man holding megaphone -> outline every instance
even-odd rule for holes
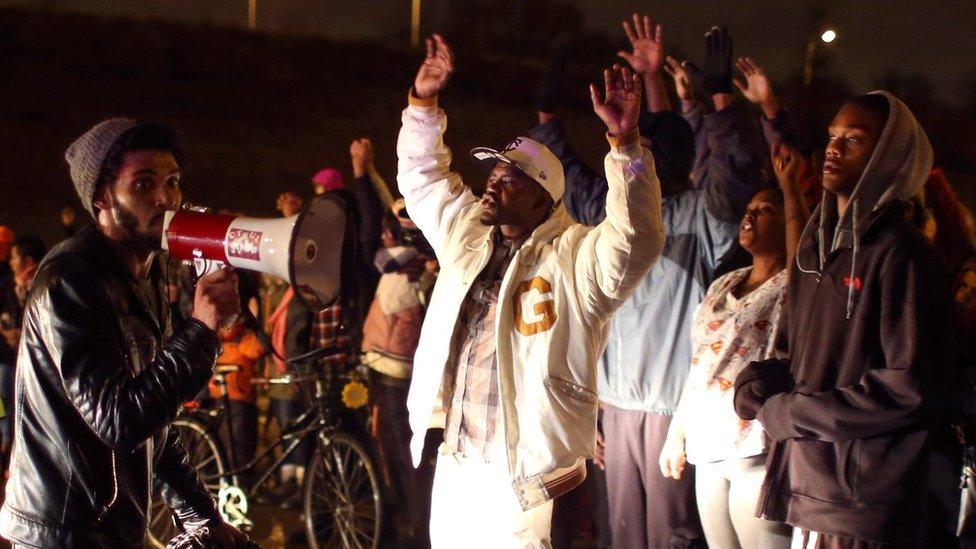
[[[606,345],[608,317],[632,292],[662,251],[661,192],[650,152],[640,145],[637,126],[641,92],[640,79],[625,69],[606,69],[604,99],[594,85],[591,90],[594,112],[606,123],[611,150],[604,161],[609,185],[605,220],[594,228],[573,223],[562,204],[563,168],[554,154],[538,142],[519,136],[502,150],[479,148],[472,151],[475,161],[489,174],[485,192],[480,201],[450,168],[451,151],[442,143],[447,118],[436,102],[453,72],[453,53],[440,35],[427,40],[427,55],[411,89],[398,144],[399,167],[398,182],[410,216],[433,247],[442,268],[431,299],[417,351],[408,401],[414,462],[417,466],[434,410],[442,408],[447,412],[445,439],[439,451],[432,497],[430,537],[435,547],[549,547],[553,499],[579,485],[585,478],[585,459],[593,454],[597,414],[595,359]]]
[[[158,260],[165,211],[177,209],[182,199],[181,174],[185,156],[174,132],[165,126],[121,118],[102,121],[75,141],[65,154],[79,199],[96,222],[53,249],[41,263],[25,312],[16,383],[16,431],[5,501],[0,514],[0,533],[15,544],[43,547],[141,547],[145,541],[151,489],[157,486],[185,531],[207,527],[213,543],[225,547],[244,546],[248,537],[222,521],[214,501],[191,466],[175,431],[168,428],[182,405],[207,385],[221,345],[216,330],[240,312],[236,275],[230,270],[219,270],[201,278],[196,285],[192,318],[175,334],[162,282],[163,262]]]

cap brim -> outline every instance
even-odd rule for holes
[[[471,150],[470,154],[472,159],[486,174],[490,174],[496,166],[498,162],[504,162],[517,168],[521,171],[521,168],[512,160],[497,150],[487,147],[478,147]]]

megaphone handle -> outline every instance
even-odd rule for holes
[[[197,279],[201,278],[222,269],[226,264],[220,261],[200,258],[196,258],[192,260]]]
[[[200,278],[218,271],[226,266],[223,262],[215,260],[211,260],[200,258],[196,258],[192,260],[195,277],[192,284],[195,286]],[[233,325],[239,317],[236,315],[225,320],[221,327],[223,328]],[[246,310],[246,306],[241,308]]]

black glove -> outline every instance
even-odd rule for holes
[[[567,45],[563,44],[556,48],[550,61],[548,69],[541,79],[539,87],[536,92],[535,105],[538,111],[549,113],[555,112],[556,106],[560,99],[562,86],[565,80],[566,57],[568,49]]]
[[[732,60],[733,50],[732,39],[725,27],[714,27],[705,34],[706,44],[706,52],[704,64],[701,70],[702,86],[710,95],[733,92],[732,81]]]
[[[787,363],[778,359],[770,359],[759,362],[753,362],[740,372],[735,381],[733,401],[734,409],[739,417],[746,420],[752,420],[756,418],[761,408],[769,398],[777,394],[791,391],[795,384]]]

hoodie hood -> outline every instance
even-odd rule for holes
[[[854,279],[856,259],[859,240],[877,217],[875,213],[894,201],[905,200],[920,192],[931,171],[933,163],[933,152],[926,134],[909,109],[902,101],[886,91],[872,91],[887,98],[889,109],[888,118],[873,152],[853,192],[843,215],[838,220],[836,195],[825,190],[822,201],[811,217],[800,239],[801,244],[816,235],[819,264],[815,267],[818,272],[822,271],[828,255],[837,248],[854,247],[854,257],[851,268],[851,279]],[[801,271],[809,272],[811,266],[801,265],[797,253],[797,266]],[[848,317],[852,302],[849,295]]]

